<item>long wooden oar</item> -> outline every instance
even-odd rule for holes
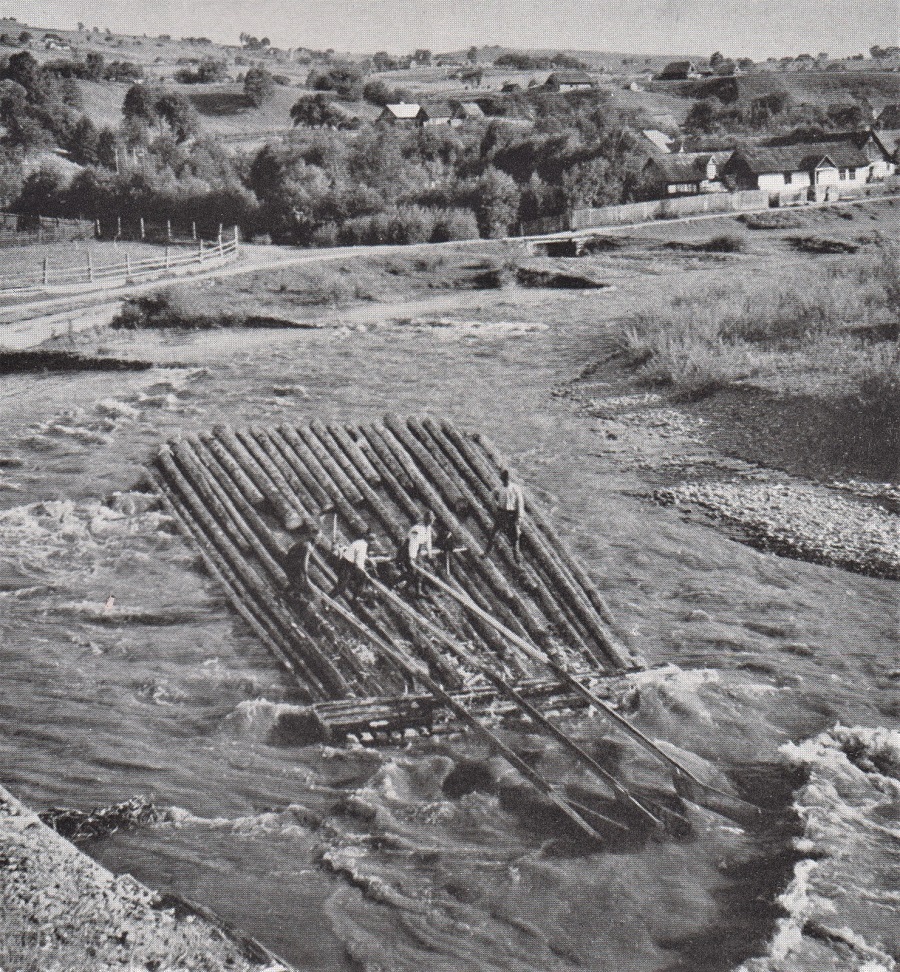
[[[410,615],[458,658],[479,673],[498,689],[500,693],[509,699],[535,723],[549,733],[573,756],[613,790],[615,794],[628,803],[656,826],[663,827],[663,822],[635,798],[617,779],[559,727],[545,716],[537,707],[476,656],[424,616],[407,605],[395,594],[379,582],[373,579],[372,586],[395,604]],[[416,566],[424,576],[430,575]]]
[[[583,832],[594,840],[603,840],[602,836],[579,812],[557,793],[556,788],[533,769],[494,733],[484,725],[459,702],[430,677],[424,665],[415,663],[370,629],[351,612],[320,590],[323,601],[367,638],[370,644],[379,649],[394,666],[418,681],[474,731],[497,753],[543,794]],[[400,609],[415,616],[417,623],[422,617],[374,578],[369,577],[369,583],[380,593],[387,596]],[[622,828],[622,824],[604,816],[597,811],[589,810],[592,815],[600,819],[609,826]]]
[[[746,823],[748,814],[758,815],[762,812],[760,808],[701,780],[676,759],[668,754],[595,693],[576,678],[561,664],[524,639],[520,637],[483,610],[462,592],[452,587],[430,572],[416,565],[416,569],[435,586],[493,627],[535,661],[549,666],[559,678],[592,705],[602,711],[617,725],[647,751],[664,763],[668,765],[675,775],[676,788],[681,795],[724,816]],[[727,813],[722,806],[708,799],[699,799],[696,794],[690,793],[692,785],[725,801],[733,812]]]

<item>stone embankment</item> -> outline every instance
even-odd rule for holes
[[[133,972],[138,969],[168,972],[290,972],[255,942],[239,937],[179,899],[153,892],[128,875],[116,876],[86,856],[0,787],[0,969],[36,972]]]

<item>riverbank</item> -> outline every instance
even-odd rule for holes
[[[143,969],[167,972],[288,972],[287,968],[255,942],[237,935],[183,900],[151,891],[127,874],[116,876],[91,859],[41,821],[9,792],[0,786],[0,968],[16,972],[90,972]]]

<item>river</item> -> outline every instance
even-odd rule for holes
[[[97,841],[86,849],[109,867],[204,903],[299,967],[320,970],[727,970],[768,952],[773,963],[818,895],[859,942],[846,948],[898,955],[896,909],[899,787],[889,765],[900,727],[897,584],[763,554],[637,497],[642,481],[599,456],[593,424],[551,391],[590,360],[594,328],[586,301],[603,301],[602,294],[468,308],[468,326],[395,326],[104,337],[109,351],[158,362],[149,372],[6,376],[0,385],[0,753],[4,784],[33,807],[107,805],[144,793],[168,813],[165,821]],[[270,732],[292,697],[290,681],[235,617],[194,556],[138,485],[144,463],[162,440],[211,425],[372,419],[386,412],[439,414],[490,435],[524,479],[551,504],[556,521],[591,570],[627,636],[654,667],[637,678],[641,701],[636,720],[645,731],[704,757],[775,811],[765,828],[747,828],[694,808],[690,834],[650,836],[602,851],[556,841],[553,827],[527,804],[480,791],[449,798],[441,782],[459,760],[488,760],[480,745],[465,735],[378,751],[291,746]],[[517,733],[512,737],[560,779],[575,771],[541,740]],[[610,727],[582,714],[568,725],[597,752],[612,745]],[[810,951],[811,968],[830,967]],[[793,898],[774,903],[791,883]],[[640,777],[641,757],[627,751]]]

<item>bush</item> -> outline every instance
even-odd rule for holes
[[[121,311],[113,320],[110,326],[116,329],[210,329],[228,325],[241,324],[240,320],[235,318],[225,319],[219,315],[211,315],[200,310],[193,304],[186,293],[172,288],[129,299],[125,302]]]

